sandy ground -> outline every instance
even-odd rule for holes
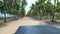
[[[34,20],[28,17],[24,17],[23,19],[20,19],[15,21],[9,22],[8,25],[3,27],[0,27],[0,34],[12,34],[15,33],[19,26],[32,26],[32,25],[48,25],[44,22],[44,20],[43,21],[42,20]],[[56,26],[56,27],[59,27],[60,28],[60,26]],[[55,26],[55,25],[54,25]]]

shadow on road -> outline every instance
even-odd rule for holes
[[[37,25],[35,26],[20,26],[15,33],[16,34],[60,34],[60,28],[57,28],[53,26],[43,25]]]

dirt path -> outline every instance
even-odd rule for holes
[[[16,21],[12,21],[12,22],[8,24],[9,25],[2,28],[0,28],[0,34],[12,34],[17,30],[19,26],[24,26],[37,25],[45,25],[47,24],[43,22],[45,21],[34,20],[28,17],[24,17],[23,19],[20,19]]]

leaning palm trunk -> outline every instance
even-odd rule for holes
[[[55,15],[54,17],[55,11],[55,5],[54,7],[54,11],[52,15],[52,22],[56,21],[54,19]]]
[[[54,6],[54,10],[52,14],[52,22],[56,21],[54,19],[55,15],[54,17],[55,13],[55,4]]]
[[[40,21],[42,18],[42,9],[40,7]]]
[[[52,15],[52,22],[56,21],[54,19],[55,16],[54,15],[56,10],[55,5],[56,7],[56,0],[54,0],[54,11]]]
[[[54,22],[54,12],[52,15],[52,22]]]
[[[15,11],[14,9],[15,13],[14,13],[16,16],[15,20],[16,19],[18,19],[17,15],[19,14],[16,14],[17,12],[16,13],[17,9],[17,4],[16,0],[14,0],[15,4]]]
[[[6,0],[2,0],[4,1],[4,22],[6,22]]]

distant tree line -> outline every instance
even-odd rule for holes
[[[51,4],[51,0],[39,0],[34,3],[36,4],[32,4],[30,11],[27,13],[27,17],[28,16],[35,18],[39,18],[41,21],[41,19],[46,17],[47,18],[53,19],[51,21],[53,22],[57,20],[55,19],[59,19],[60,15],[60,4],[59,0],[52,0],[54,1],[54,5],[52,2]]]
[[[6,22],[6,13],[7,13],[18,16],[22,16],[22,18],[25,14],[25,9],[23,8],[25,8],[27,4],[26,0],[1,0],[3,1],[0,0],[0,12],[4,14],[4,22]]]

